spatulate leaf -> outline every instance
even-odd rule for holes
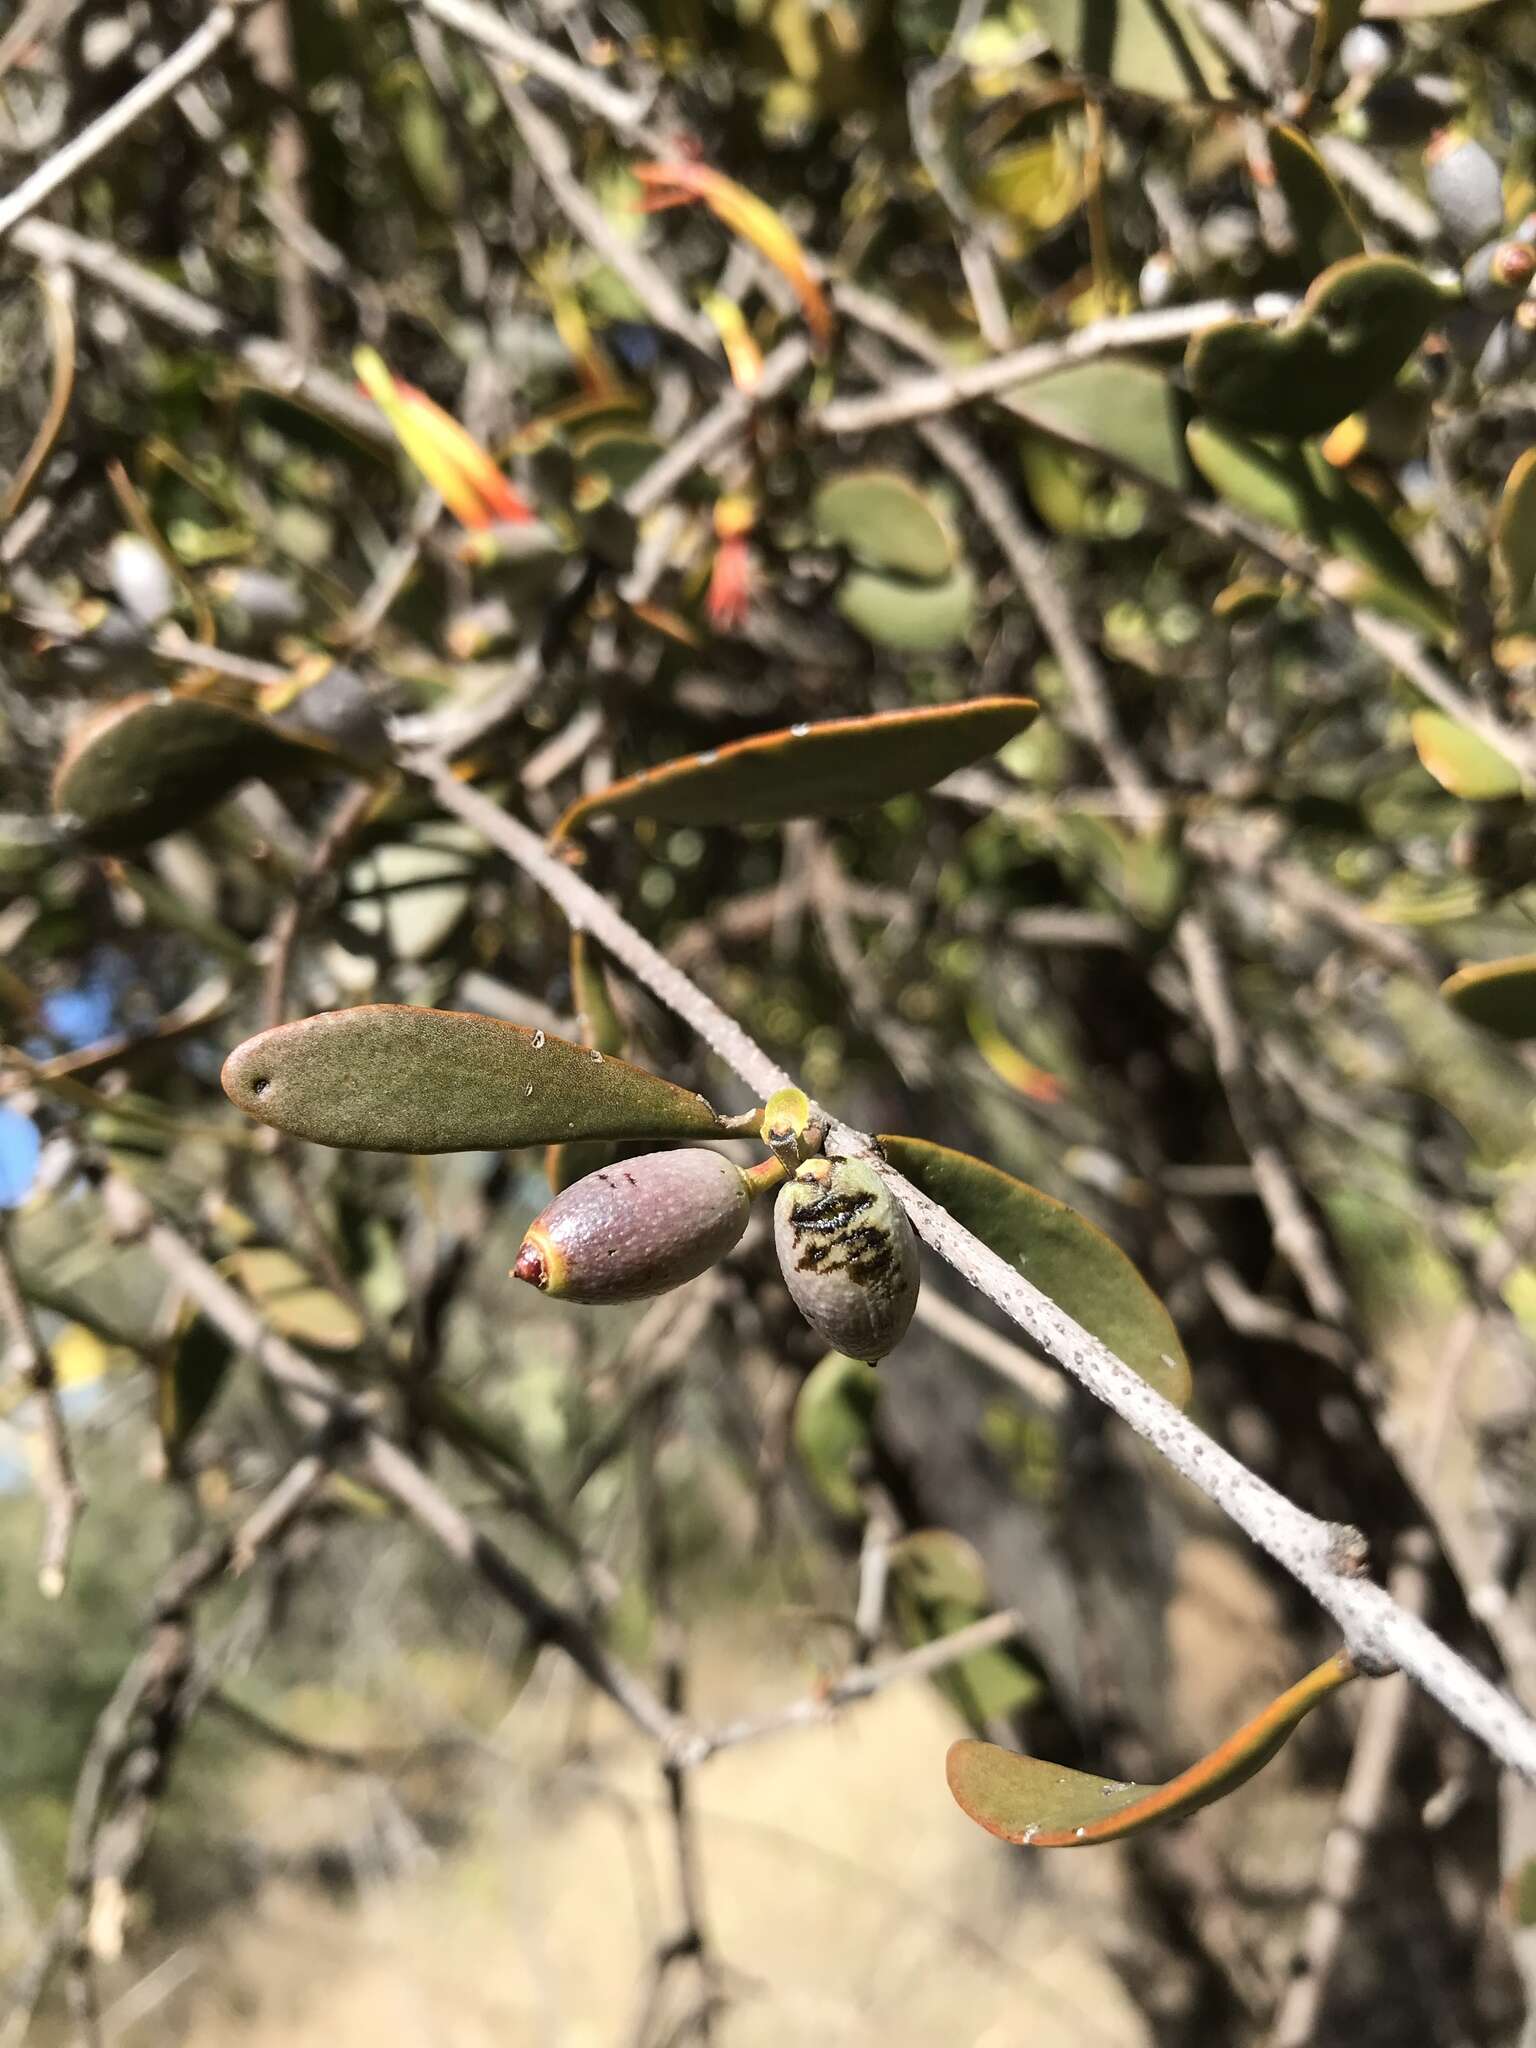
[[[355,1308],[335,1292],[319,1284],[293,1255],[279,1247],[242,1247],[223,1260],[221,1270],[257,1304],[267,1322],[281,1334],[318,1350],[343,1352],[354,1350],[364,1334],[363,1320]]]
[[[858,567],[845,577],[836,594],[837,609],[848,624],[873,643],[907,655],[939,653],[961,645],[969,632],[975,612],[976,588],[974,576],[966,565],[960,564],[941,582],[920,582]]]
[[[1183,0],[1119,0],[1112,6],[1101,0],[1033,0],[1030,12],[1062,63],[1071,71],[1109,80],[1126,91],[1175,102],[1226,97],[1229,88],[1223,61]]]
[[[1359,566],[1366,573],[1353,597],[1437,635],[1447,634],[1453,622],[1447,601],[1429,582],[1413,554],[1380,509],[1327,462],[1315,446],[1299,448],[1266,443],[1227,431],[1209,420],[1195,420],[1187,431],[1187,445],[1197,467],[1216,491],[1239,510],[1300,535],[1327,552]]]
[[[1510,625],[1528,624],[1536,591],[1536,447],[1522,453],[1511,469],[1500,500],[1494,528],[1494,549],[1503,615]]]
[[[91,715],[76,729],[57,765],[52,792],[53,810],[89,844],[109,851],[141,846],[198,818],[246,780],[324,763],[326,757],[260,718],[205,699],[160,691],[130,696]]]
[[[1309,278],[1331,263],[1362,254],[1364,246],[1360,232],[1332,176],[1310,139],[1289,123],[1277,122],[1270,127],[1268,140],[1276,181],[1284,198],[1296,238],[1298,254]],[[1327,33],[1327,24],[1320,17],[1317,32],[1320,38]]]
[[[1150,365],[1124,359],[1071,365],[1017,387],[1006,395],[1008,410],[1080,451],[1103,455],[1120,469],[1131,469],[1170,490],[1182,491],[1190,482],[1179,402],[1168,375]]]
[[[1308,1675],[1186,1772],[1161,1785],[1129,1783],[1063,1767],[979,1741],[959,1741],[949,1751],[946,1769],[951,1792],[965,1813],[989,1832],[1014,1844],[1039,1848],[1082,1847],[1117,1839],[1190,1814],[1235,1790],[1269,1761],[1313,1708],[1357,1674],[1346,1652],[1339,1653]]]
[[[555,1036],[480,1015],[397,1005],[370,1005],[308,1017],[258,1034],[237,1047],[225,1063],[221,1080],[230,1099],[250,1114],[292,1135],[335,1147],[419,1154],[523,1147],[580,1138],[661,1140],[720,1135],[720,1119],[703,1097],[627,1063]]]
[[[998,750],[1031,723],[1038,707],[1026,697],[989,697],[962,703],[802,725],[763,734],[719,749],[670,761],[579,799],[561,818],[554,836],[565,838],[597,816],[642,817],[695,825],[769,823],[800,817],[834,815],[930,786],[952,772]]]
[[[968,1154],[919,1139],[884,1134],[876,1142],[892,1165],[1089,1330],[1170,1401],[1185,1406],[1192,1390],[1188,1360],[1167,1310],[1126,1255],[1098,1228],[1065,1203]]]

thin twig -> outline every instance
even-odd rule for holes
[[[918,429],[920,436],[965,489],[977,513],[996,540],[1042,628],[1063,671],[1079,721],[1120,794],[1132,808],[1137,823],[1150,828],[1163,816],[1164,804],[1121,727],[1106,678],[1075,624],[1070,595],[1047,551],[1024,524],[1004,483],[972,441],[950,421],[930,420]]]
[[[1368,1688],[1339,1802],[1321,1852],[1316,1890],[1302,1931],[1294,1974],[1282,1995],[1270,2037],[1270,2048],[1305,2048],[1316,2039],[1334,1968],[1346,1933],[1350,1908],[1365,1873],[1373,1835],[1380,1824],[1391,1793],[1396,1766],[1411,1712],[1412,1692],[1401,1672]],[[1402,1554],[1390,1577],[1393,1594],[1408,1612],[1423,1615],[1429,1600],[1428,1566],[1434,1547],[1423,1531],[1403,1540]]]
[[[1333,1616],[1361,1667],[1378,1672],[1399,1665],[1504,1762],[1536,1780],[1536,1725],[1511,1700],[1380,1587],[1362,1577],[1359,1532],[1323,1521],[1302,1510],[1217,1444],[1080,1324],[880,1158],[867,1135],[830,1119],[829,1149],[869,1160],[901,1199],[918,1234],[1250,1536]],[[422,762],[418,769],[446,809],[465,819],[542,886],[573,924],[588,930],[763,1098],[790,1078],[742,1028],[670,962],[581,877],[548,853],[537,837],[490,799],[459,781],[447,763]]]
[[[1070,1401],[1068,1382],[1056,1371],[949,1300],[932,1287],[924,1287],[918,1296],[916,1320],[1013,1384],[1032,1404],[1048,1413],[1061,1414]]]
[[[712,346],[713,333],[707,322],[692,312],[666,274],[637,247],[614,231],[602,209],[572,169],[569,149],[559,129],[534,104],[526,92],[497,69],[494,75],[502,98],[537,169],[561,211],[600,259],[628,284],[654,323],[705,354],[713,367],[719,354]]]
[[[768,402],[792,383],[811,360],[810,344],[798,335],[779,343],[766,359],[751,395],[732,389],[724,393],[708,411],[637,479],[625,495],[624,508],[637,520],[660,508],[694,470],[705,465],[747,427],[757,406]]]
[[[273,252],[280,326],[284,340],[302,362],[316,355],[322,334],[309,266],[301,250],[312,234],[306,195],[310,152],[296,100],[298,89],[288,0],[265,0],[251,15],[244,42],[257,77],[273,96],[267,148],[267,177],[280,212],[291,220],[294,232],[278,232]]]
[[[483,48],[541,79],[603,120],[627,141],[642,143],[654,154],[666,154],[669,138],[646,123],[647,101],[619,93],[604,83],[594,69],[580,65],[543,42],[512,25],[506,18],[474,0],[409,0],[431,16]]]
[[[3,1379],[19,1379],[30,1391],[38,1406],[40,1452],[36,1481],[44,1510],[44,1526],[39,1557],[38,1584],[46,1599],[60,1598],[66,1587],[71,1550],[85,1498],[75,1472],[52,1359],[39,1338],[12,1259],[6,1217],[0,1211],[0,1313],[9,1334]]]
[[[976,364],[891,382],[872,394],[832,399],[806,416],[807,428],[825,435],[853,435],[949,411],[1076,364],[1189,336],[1219,322],[1237,319],[1279,320],[1294,307],[1292,298],[1268,293],[1255,301],[1216,300],[1180,307],[1142,311],[1101,321],[1061,339],[1035,343]],[[851,310],[849,293],[834,290],[836,303]]]
[[[184,43],[70,142],[63,146],[0,202],[0,240],[129,131],[145,115],[172,96],[216,55],[233,33],[252,0],[220,0]]]
[[[106,1184],[109,1211],[118,1234],[140,1239],[149,1253],[219,1329],[300,1404],[300,1412],[314,1423],[329,1418],[356,1431],[360,1464],[372,1484],[430,1532],[448,1553],[474,1570],[483,1583],[522,1615],[535,1639],[562,1649],[593,1683],[654,1739],[670,1744],[683,1734],[678,1720],[647,1687],[610,1656],[583,1621],[548,1599],[496,1545],[474,1528],[465,1515],[399,1447],[378,1433],[365,1406],[335,1387],[328,1375],[273,1330],[259,1311],[168,1224],[156,1219],[144,1197],[128,1183],[115,1178]]]
[[[1016,1610],[1003,1610],[892,1658],[854,1665],[828,1684],[784,1706],[705,1731],[685,1754],[684,1765],[693,1769],[718,1752],[794,1729],[820,1726],[836,1718],[840,1708],[875,1695],[892,1684],[932,1676],[971,1655],[1013,1639],[1025,1629],[1024,1617]]]
[[[1275,1247],[1297,1276],[1315,1316],[1338,1328],[1347,1328],[1352,1320],[1349,1298],[1320,1229],[1308,1209],[1247,1054],[1245,1036],[1216,939],[1207,918],[1191,909],[1179,918],[1174,941],[1186,971],[1195,1012],[1209,1047],[1238,1137],[1252,1165],[1256,1189],[1270,1222]]]
[[[26,220],[13,229],[11,239],[17,247],[40,260],[69,268],[107,289],[148,316],[193,339],[225,348],[254,383],[335,419],[368,443],[393,448],[394,436],[377,408],[344,380],[301,361],[283,341],[240,333],[225,310],[141,267],[109,243],[90,238],[50,222]]]

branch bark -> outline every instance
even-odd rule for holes
[[[1362,1670],[1379,1675],[1400,1667],[1507,1765],[1536,1781],[1536,1726],[1515,1703],[1382,1588],[1363,1577],[1359,1532],[1313,1516],[1274,1489],[1152,1389],[1115,1354],[881,1159],[870,1136],[828,1117],[830,1152],[868,1159],[899,1196],[920,1236],[1263,1548],[1333,1617]],[[486,795],[462,783],[440,758],[415,764],[443,808],[466,820],[542,887],[574,924],[588,931],[675,1013],[762,1098],[791,1079],[759,1045],[580,876],[549,854],[540,839]]]

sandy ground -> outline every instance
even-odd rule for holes
[[[189,2048],[491,2047],[603,2048],[691,2040],[704,1979],[692,1959],[673,1966],[647,2016],[656,1950],[680,1926],[673,1836],[652,1752],[606,1715],[590,1720],[591,1763],[560,1763],[572,1701],[554,1670],[531,1688],[495,1737],[508,1760],[475,1759],[471,1826],[455,1845],[429,1850],[382,1783],[264,1757],[247,1787],[251,1845],[299,1864],[324,1842],[370,1843],[398,1872],[338,1897],[305,1874],[265,1878],[245,1905],[225,1910],[189,1940],[115,1970],[104,2032],[109,2044],[187,2043]],[[941,1760],[957,1726],[941,1700],[920,1682],[892,1689],[829,1724],[721,1753],[691,1779],[716,1994],[715,2042],[733,2048],[803,2043],[882,2048],[1141,2048],[1147,2034],[1097,1947],[1114,1925],[1115,1857],[1028,1858],[994,1843],[960,1816],[945,1788]],[[701,1659],[701,1689],[742,1701],[742,1672],[722,1646]],[[803,1673],[753,1672],[756,1704],[794,1695]]]

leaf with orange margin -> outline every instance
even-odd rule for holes
[[[1302,1719],[1319,1703],[1358,1674],[1347,1651],[1340,1651],[1305,1677],[1188,1770],[1161,1785],[1127,1783],[1064,1767],[977,1740],[956,1741],[947,1754],[946,1773],[951,1793],[968,1817],[1003,1841],[1036,1848],[1075,1848],[1116,1840],[1185,1816],[1232,1793],[1273,1758]]]
[[[803,817],[832,816],[932,786],[949,774],[1000,749],[1033,721],[1038,706],[1029,698],[994,696],[958,703],[805,724],[761,734],[714,750],[668,761],[576,800],[557,823],[552,838],[565,839],[595,817],[609,815],[694,825],[772,823]]]

